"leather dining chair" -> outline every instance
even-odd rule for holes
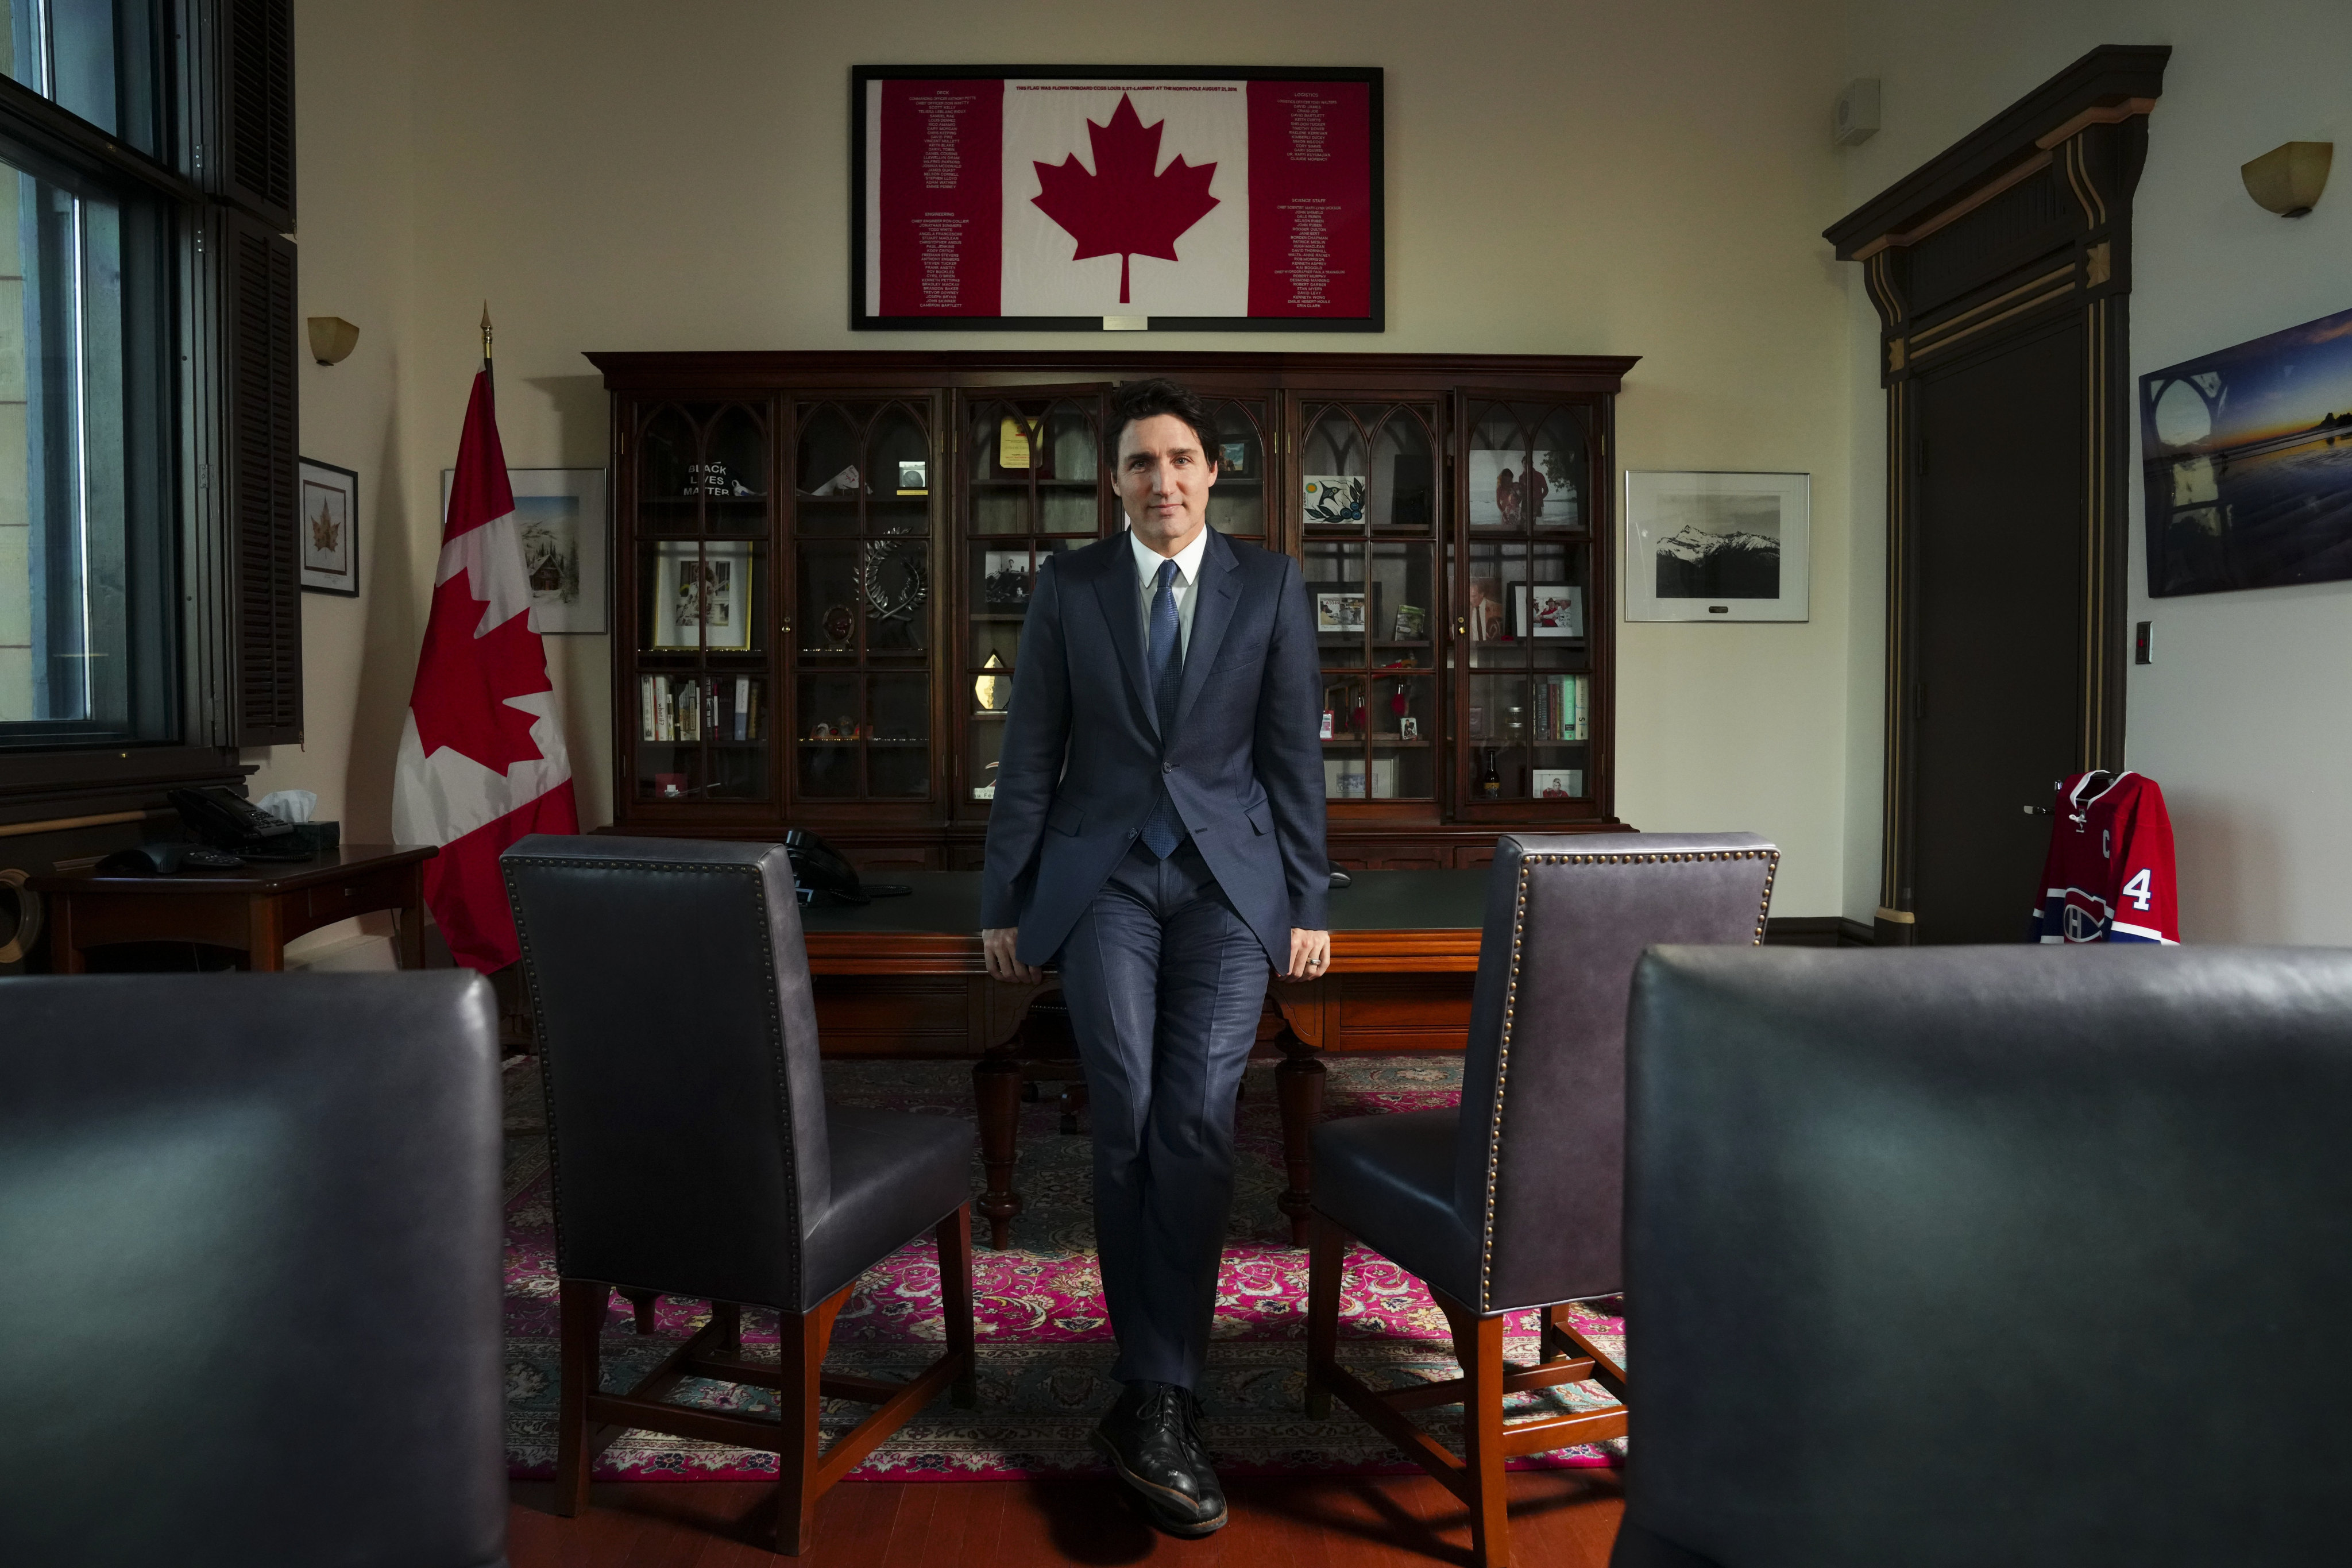
[[[1503,837],[1491,868],[1459,1108],[1334,1120],[1317,1128],[1309,1302],[1307,1409],[1323,1415],[1335,1394],[1458,1495],[1470,1509],[1474,1561],[1482,1567],[1511,1562],[1503,1466],[1507,1458],[1624,1434],[1625,1369],[1571,1326],[1564,1304],[1619,1292],[1625,1007],[1634,964],[1645,947],[1663,942],[1754,944],[1761,939],[1779,850],[1756,835],[1639,835]],[[1421,1278],[1449,1321],[1463,1377],[1382,1393],[1338,1363],[1339,1306],[1345,1252],[1351,1237]],[[1617,1398],[1614,1405],[1506,1425],[1506,1394],[1591,1380]],[[1507,1370],[1502,1356],[1507,1316],[1541,1308],[1543,1364]],[[1409,1419],[1411,1410],[1459,1404],[1464,1409],[1460,1456]]]
[[[480,976],[440,972],[0,977],[0,1563],[246,1568],[263,1563],[331,1563],[356,1568],[489,1568],[506,1563],[507,1489],[500,1308],[500,1091],[495,999]]]
[[[1633,1418],[1616,1568],[1804,1568],[2262,1564],[2266,1568],[2343,1563],[2352,1473],[2352,1364],[2344,1318],[2352,1289],[2352,951],[2242,948],[2041,948],[2022,945],[1870,952],[1660,949],[1643,961],[1631,1007],[1626,1264],[1643,1390]]]
[[[545,1072],[561,1297],[561,1364],[556,1508],[568,1515],[586,1507],[591,1465],[611,1437],[631,1427],[771,1451],[780,1455],[777,1543],[789,1555],[807,1550],[818,1497],[944,1388],[967,1406],[974,1398],[969,1198],[975,1135],[970,1121],[825,1103],[811,986],[789,859],[782,845],[532,836],[502,855]],[[822,1372],[834,1322],[863,1272],[928,1231],[937,1238],[945,1319],[945,1353],[905,1384]],[[601,1390],[599,1340],[613,1289],[709,1300],[711,1320],[625,1394]],[[662,1397],[689,1376],[775,1390],[781,1414],[766,1419],[681,1405]],[[751,1363],[741,1355],[741,1309],[773,1308],[779,1318],[779,1363]],[[820,1397],[878,1406],[820,1453]]]

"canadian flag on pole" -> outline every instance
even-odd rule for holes
[[[456,466],[431,608],[395,769],[392,822],[396,843],[441,845],[442,852],[425,866],[425,897],[455,959],[484,973],[515,962],[520,949],[498,860],[503,849],[530,833],[573,834],[579,830],[568,756],[557,721],[541,639],[530,619],[530,591],[511,493],[493,409],[488,368],[476,376]]]

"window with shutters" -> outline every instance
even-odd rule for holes
[[[172,497],[158,483],[170,460],[169,406],[154,367],[169,282],[163,214],[134,190],[110,189],[22,160],[0,162],[0,747],[160,742],[176,733],[178,669]]]
[[[301,726],[296,289],[291,0],[0,0],[0,826],[58,815],[77,796],[158,804],[164,785],[236,776],[241,748],[299,741]]]

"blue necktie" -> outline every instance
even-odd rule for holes
[[[1171,741],[1183,665],[1180,621],[1173,592],[1178,567],[1174,560],[1166,560],[1159,567],[1150,620],[1147,665],[1164,754]],[[1165,859],[1183,840],[1188,833],[1163,781],[1157,807],[1140,833],[1143,842],[1157,856]]]

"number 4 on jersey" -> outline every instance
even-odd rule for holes
[[[2124,898],[2131,900],[2135,909],[2141,911],[2148,910],[2151,906],[2151,869],[2144,866],[2126,882],[2120,890]]]

